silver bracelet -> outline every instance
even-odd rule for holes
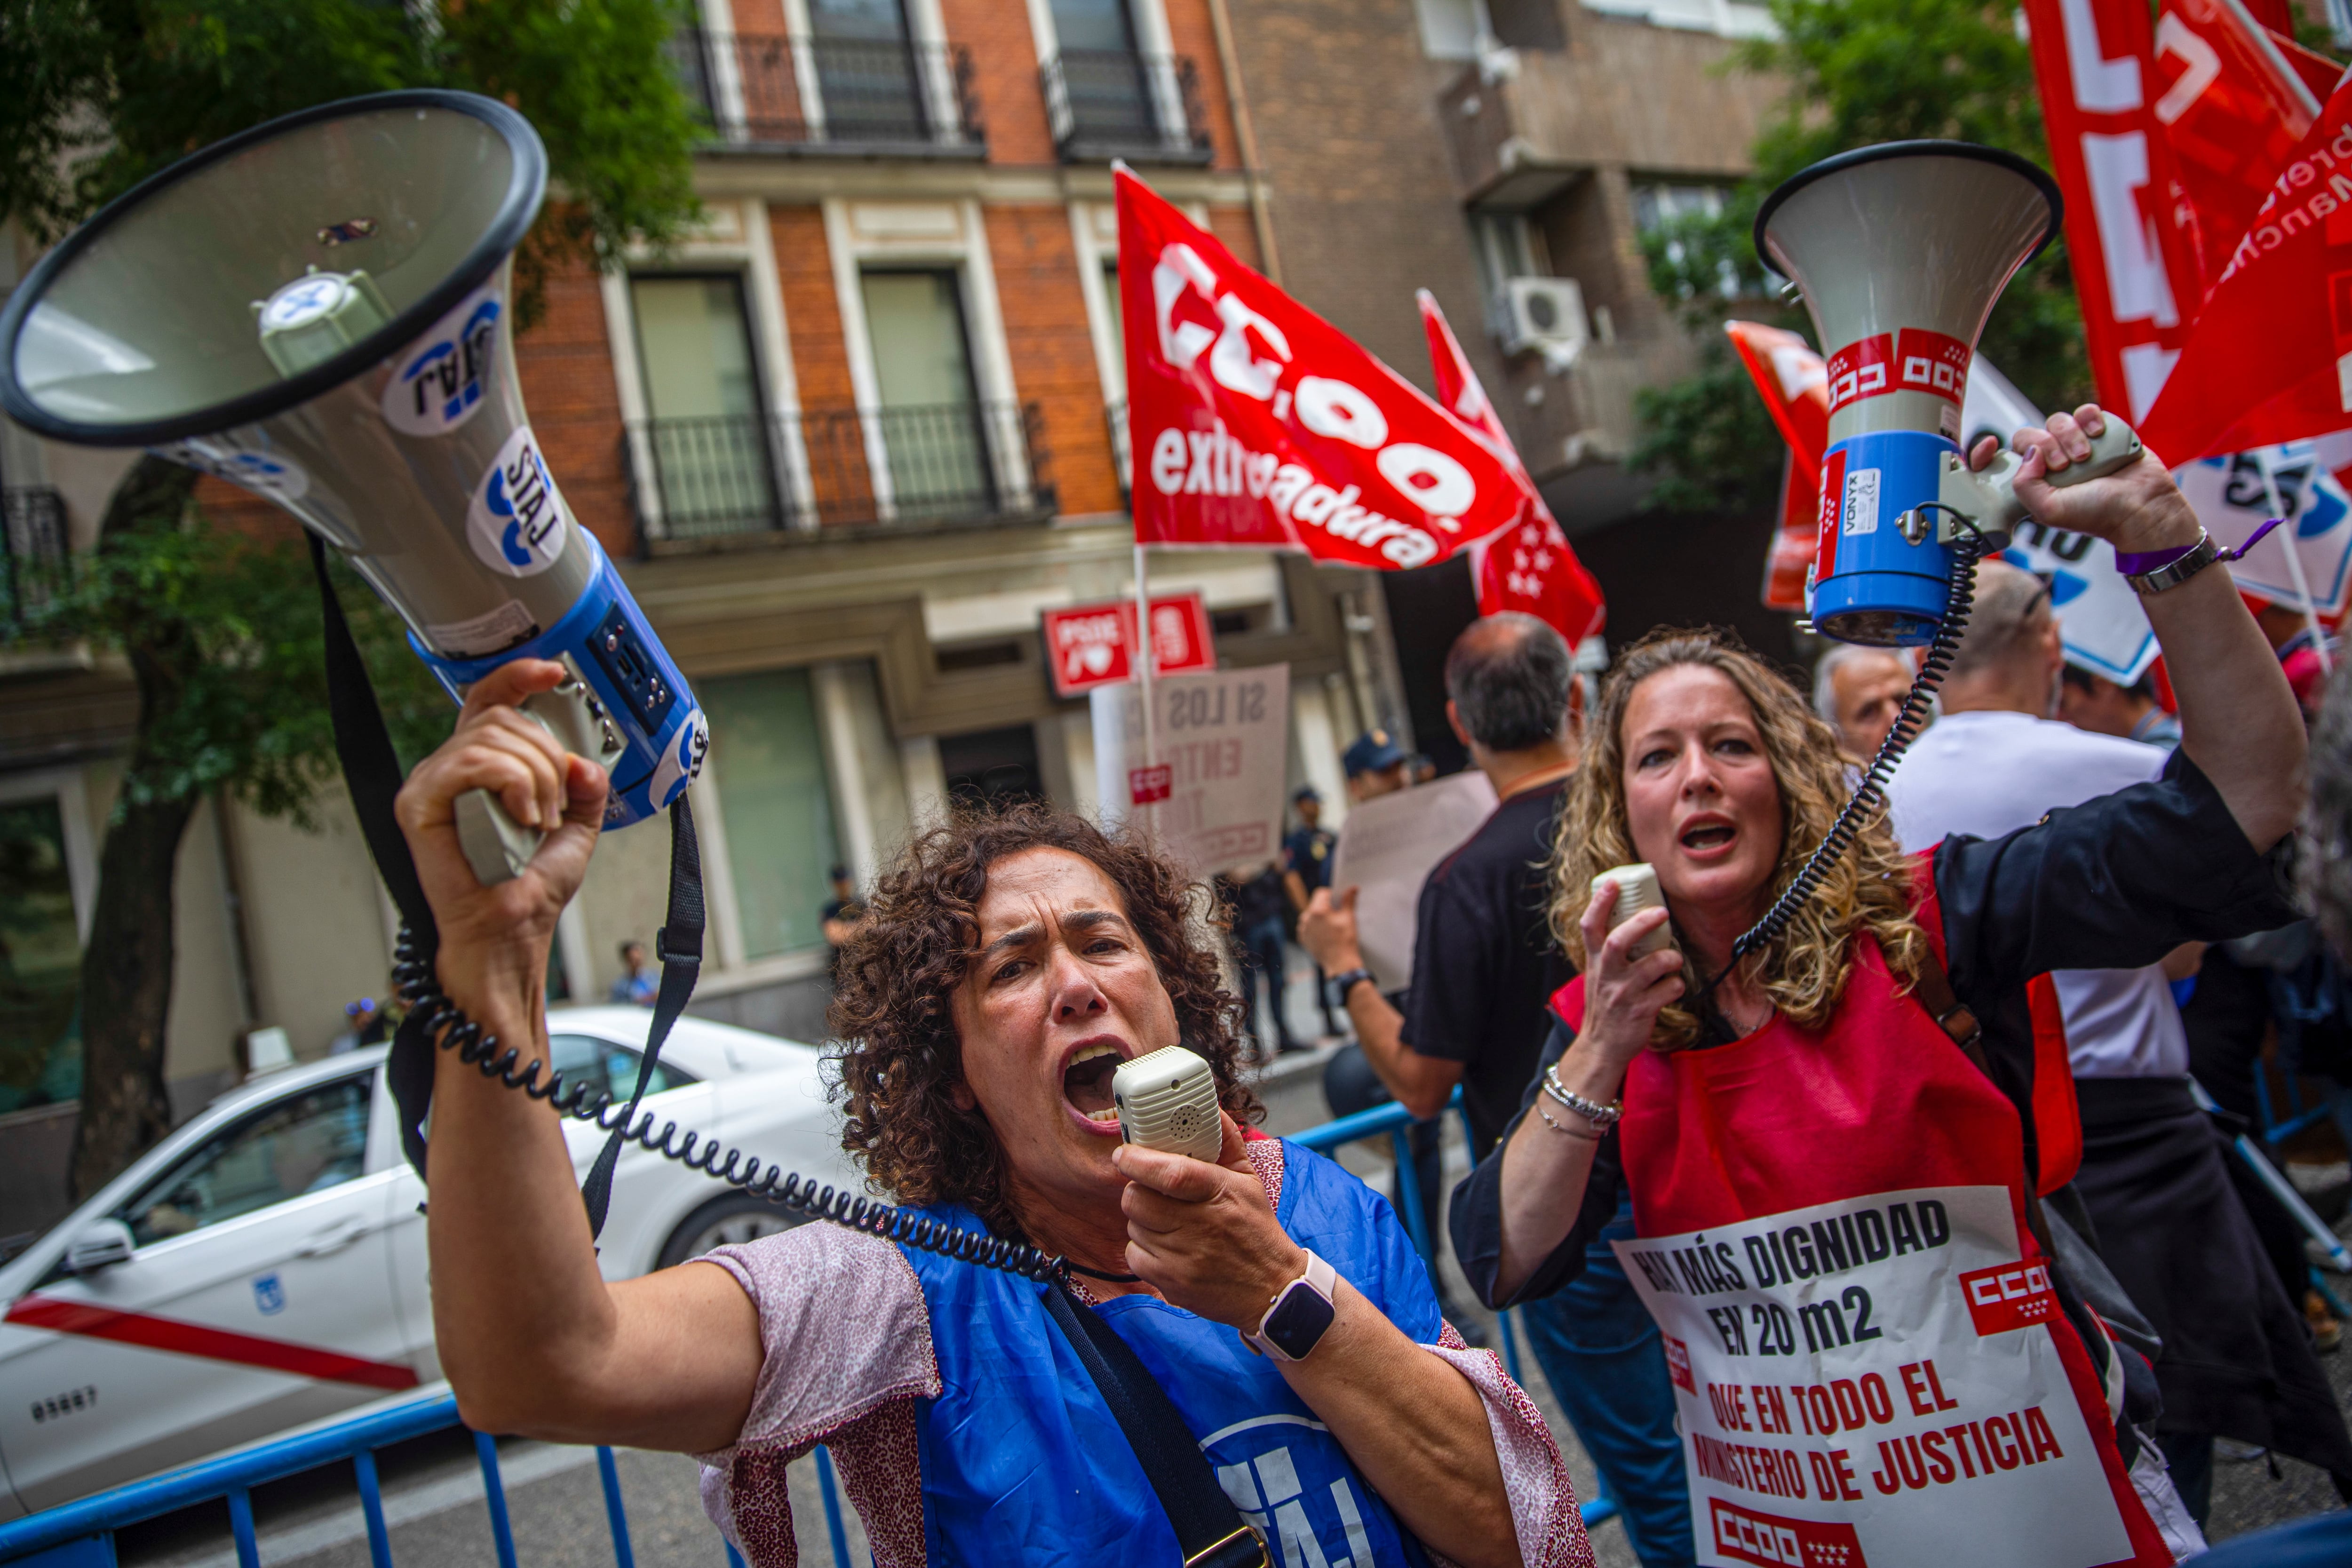
[[[1545,1124],[1556,1132],[1585,1140],[1598,1142],[1605,1135],[1598,1129],[1581,1129],[1565,1124],[1552,1117],[1538,1101],[1535,1109],[1538,1115]]]
[[[1556,1063],[1545,1068],[1542,1082],[1544,1091],[1568,1110],[1586,1118],[1593,1126],[1596,1135],[1607,1132],[1623,1116],[1622,1100],[1603,1104],[1587,1099],[1565,1088],[1558,1079]]]

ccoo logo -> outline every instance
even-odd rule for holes
[[[446,434],[466,423],[483,404],[492,356],[498,345],[502,308],[495,284],[475,293],[441,320],[404,359],[383,389],[380,406],[387,422],[405,435],[429,437]]]
[[[552,565],[562,554],[568,537],[566,512],[528,426],[516,427],[501,447],[497,459],[478,485],[467,512],[467,538],[477,556],[494,570],[515,578],[534,575]]]

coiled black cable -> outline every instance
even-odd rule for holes
[[[1952,513],[1966,537],[1952,543],[1952,563],[1944,614],[1894,723],[1854,792],[1819,846],[1765,915],[1736,942],[1727,965],[1704,988],[1709,995],[1739,963],[1777,939],[1852,846],[1872,816],[1886,805],[1886,787],[1903,754],[1926,726],[1933,696],[1948,670],[1972,611],[1977,564],[1993,552],[1990,542],[1956,513]]]
[[[1044,1281],[1064,1279],[1069,1268],[1066,1259],[1022,1242],[961,1229],[790,1173],[669,1121],[655,1135],[656,1116],[648,1110],[625,1135],[631,1142],[771,1203],[814,1218],[963,1261]],[[588,1084],[566,1085],[560,1071],[541,1077],[542,1063],[536,1060],[519,1071],[520,1051],[505,1048],[441,991],[432,961],[404,923],[395,949],[393,976],[399,993],[417,1016],[419,1026],[483,1076],[551,1104],[557,1112],[612,1132],[626,1114],[610,1092]]]

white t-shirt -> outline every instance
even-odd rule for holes
[[[1969,711],[1942,717],[1920,736],[1900,762],[1888,790],[1895,836],[1906,851],[1922,850],[1956,833],[1992,838],[2032,825],[2052,809],[2068,806],[2159,776],[2168,757],[2163,749],[2011,711]],[[2180,1077],[2189,1067],[2181,1017],[2159,966],[2133,970],[2061,971],[2053,974],[2067,1032],[2071,1069],[2076,1078]]]

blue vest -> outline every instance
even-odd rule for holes
[[[927,1560],[935,1564],[1175,1564],[1182,1559],[1172,1530],[1129,1444],[1044,1304],[1039,1283],[902,1247],[922,1287],[942,1386],[939,1398],[917,1403]],[[1160,1382],[1245,1518],[1265,1533],[1276,1568],[1426,1568],[1427,1556],[1355,1471],[1339,1445],[1268,1361],[1247,1349],[1235,1331],[1140,1293],[1111,1299],[1097,1310]],[[1277,1218],[1292,1239],[1318,1253],[1412,1341],[1434,1343],[1441,1318],[1426,1268],[1388,1203],[1337,1163],[1289,1142]],[[965,1229],[982,1228],[969,1212],[948,1205],[921,1212]]]

